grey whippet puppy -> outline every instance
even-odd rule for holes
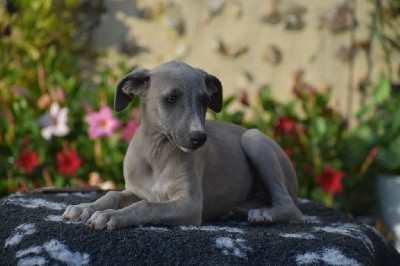
[[[248,221],[253,224],[266,224],[285,221],[299,220],[302,214],[296,205],[296,197],[298,186],[296,175],[289,159],[276,143],[257,129],[248,130],[239,126],[227,123],[214,121],[205,121],[207,107],[218,113],[222,108],[222,86],[218,79],[202,70],[190,66],[182,62],[173,61],[158,66],[152,69],[135,69],[118,83],[115,98],[114,107],[117,112],[124,110],[136,95],[140,97],[142,115],[141,126],[130,142],[124,161],[125,190],[109,192],[95,202],[68,206],[62,216],[64,220],[83,221],[91,228],[100,229],[114,229],[145,224],[180,225],[199,225],[204,221],[214,221],[229,212],[247,216]]]

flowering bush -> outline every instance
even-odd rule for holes
[[[342,138],[344,129],[342,116],[329,106],[330,94],[329,88],[322,92],[304,82],[302,78],[302,71],[295,74],[293,89],[294,98],[287,103],[278,102],[273,97],[271,88],[264,86],[258,93],[257,100],[254,105],[244,104],[244,110],[235,112],[227,115],[227,110],[215,116],[218,119],[227,119],[248,127],[257,127],[276,140],[283,148],[295,167],[299,180],[299,193],[301,197],[314,199],[332,205],[334,196],[343,191],[342,180],[344,173],[340,171],[342,163],[338,156],[338,149],[337,144]],[[244,113],[248,110],[254,113],[254,117],[248,121],[244,119]],[[241,103],[249,101],[240,99]],[[229,98],[227,104],[231,102]]]
[[[110,107],[112,103],[116,76],[120,76],[128,71],[122,64],[122,71],[115,73],[106,68],[96,90],[90,90],[84,84],[77,81],[68,84],[68,79],[57,72],[58,78],[57,86],[64,96],[62,101],[51,97],[45,105],[41,99],[55,86],[51,78],[55,74],[50,72],[49,77],[41,81],[44,87],[42,94],[36,100],[30,95],[40,89],[37,83],[30,88],[21,88],[30,93],[20,94],[14,92],[11,87],[9,97],[0,108],[1,115],[6,118],[6,123],[1,123],[1,140],[0,144],[2,165],[1,172],[0,187],[3,193],[17,190],[22,187],[30,189],[46,185],[64,186],[69,185],[86,185],[91,172],[99,172],[102,179],[111,180],[118,185],[122,185],[122,160],[130,139],[139,127],[134,108],[132,113],[119,114],[118,118]]]
[[[394,106],[400,106],[395,98],[382,112],[376,112],[377,108],[383,109],[375,102],[361,108],[358,115],[359,120],[354,129],[348,129],[345,117],[332,106],[331,88],[317,88],[303,81],[303,71],[297,71],[293,78],[292,99],[287,102],[280,102],[273,98],[271,87],[264,86],[258,92],[252,104],[246,91],[241,92],[237,102],[243,107],[239,108],[230,108],[231,103],[235,103],[236,97],[232,96],[225,100],[225,107],[221,113],[214,114],[214,118],[228,121],[250,128],[255,127],[260,129],[277,141],[291,160],[295,168],[299,182],[299,197],[309,198],[346,211],[368,213],[374,211],[375,203],[375,178],[377,173],[378,165],[393,163],[395,173],[400,173],[399,164],[395,164],[400,156],[400,148],[395,158],[379,160],[386,154],[382,147],[391,147],[384,150],[393,150],[392,139],[387,139],[389,132],[393,138],[399,136],[400,128],[400,123],[393,124],[393,118],[388,116],[394,112]],[[381,83],[375,91],[375,96],[385,94],[385,100],[389,100],[388,87],[383,88]],[[378,131],[386,137],[379,137]]]
[[[79,32],[72,19],[73,14],[80,5],[80,1],[53,2],[49,1],[11,1],[0,7],[0,59],[0,114],[4,119],[0,119],[0,194],[46,186],[86,185],[90,176],[112,181],[116,185],[122,185],[122,161],[127,145],[128,138],[132,136],[138,127],[137,121],[128,112],[115,116],[108,106],[112,105],[116,79],[129,72],[123,61],[115,71],[107,68],[100,71],[100,81],[94,86],[84,81],[80,74],[80,70],[75,56],[80,53],[81,47],[77,46],[75,40]]]

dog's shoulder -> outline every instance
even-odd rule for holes
[[[230,123],[219,121],[206,121],[205,125],[209,143],[207,144],[212,146],[212,150],[219,155],[221,152],[225,154],[230,153],[238,153],[241,149],[241,139],[243,135],[247,130],[246,128]]]
[[[207,120],[205,124],[206,130],[208,135],[215,135],[213,134],[222,135],[236,135],[241,136],[245,131],[246,133],[247,129],[241,126],[235,124],[222,121]]]
[[[223,121],[211,120],[206,120],[205,124],[206,126],[206,128],[215,128],[230,129],[237,130],[246,131],[246,128],[242,127],[242,126],[227,122]]]

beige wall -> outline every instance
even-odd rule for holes
[[[350,64],[339,60],[335,55],[339,48],[350,44],[350,30],[335,34],[327,29],[320,29],[320,17],[332,10],[343,1],[330,0],[276,1],[283,11],[301,4],[306,8],[303,18],[305,25],[302,30],[292,31],[285,30],[284,22],[272,25],[261,22],[261,18],[271,11],[272,1],[262,0],[226,0],[221,13],[211,18],[208,14],[210,3],[215,3],[219,0],[193,0],[157,1],[107,0],[108,13],[103,16],[101,25],[95,29],[92,37],[94,48],[106,49],[109,53],[108,59],[102,62],[112,64],[119,56],[118,48],[124,35],[130,30],[133,34],[137,45],[148,50],[129,57],[129,63],[149,68],[171,59],[181,59],[219,77],[224,87],[226,95],[245,88],[254,93],[261,84],[271,84],[277,97],[281,99],[287,99],[291,93],[292,74],[297,69],[304,68],[306,80],[320,87],[333,85],[335,102],[340,102],[340,108],[345,111]],[[358,0],[356,8],[358,26],[355,32],[356,41],[366,41],[369,36],[368,28],[370,21],[369,13],[372,8],[368,0]],[[367,73],[367,63],[365,53],[359,50],[355,56],[354,83],[356,84]],[[247,47],[247,52],[235,58],[223,55],[215,49],[217,37],[233,48]],[[186,28],[185,34],[179,36],[166,22],[171,11],[180,13]],[[273,44],[282,51],[282,61],[275,65],[266,62],[263,57],[266,47]],[[376,44],[373,55],[374,63],[374,77],[382,68],[382,57]],[[151,8],[156,15],[149,19],[145,19],[134,16],[138,9]],[[254,79],[252,82],[245,78],[244,71],[250,72]],[[175,9],[164,6],[166,2],[175,2]]]

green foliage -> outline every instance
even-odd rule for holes
[[[319,178],[325,174],[327,167],[333,167],[339,175],[344,163],[339,157],[340,149],[346,145],[341,145],[345,140],[344,117],[329,105],[331,94],[331,90],[318,91],[298,77],[293,89],[295,96],[289,102],[280,102],[274,98],[271,88],[267,86],[262,87],[257,94],[257,98],[254,104],[234,111],[229,112],[231,104],[236,103],[232,96],[226,100],[224,110],[214,117],[242,125],[248,128],[258,128],[278,142],[292,161],[299,179],[299,196],[309,198],[332,205],[334,196],[342,190],[339,179],[339,186],[332,185],[333,190],[324,191]],[[246,120],[246,113],[251,113],[251,119]],[[336,178],[342,179],[336,174]]]
[[[249,128],[258,128],[276,140],[285,151],[293,163],[299,180],[299,196],[309,198],[346,211],[370,213],[375,209],[375,177],[380,172],[400,173],[400,102],[399,95],[393,95],[390,82],[386,76],[382,76],[378,83],[374,87],[370,104],[361,107],[357,116],[358,122],[354,128],[348,129],[346,120],[341,113],[331,106],[331,89],[317,89],[306,83],[297,74],[293,89],[294,97],[287,102],[280,102],[275,99],[271,89],[267,86],[260,89],[253,105],[242,105],[242,108],[232,108],[235,103],[244,102],[241,98],[230,96],[225,102],[225,107],[221,114],[216,114],[215,118],[233,122]]]
[[[392,91],[392,85],[389,79],[385,76],[381,76],[380,80],[374,88],[372,102],[365,108],[370,110],[366,114],[358,116],[363,120],[363,127],[367,141],[371,147],[371,145],[379,149],[374,165],[380,172],[389,173],[400,173],[400,95]]]

